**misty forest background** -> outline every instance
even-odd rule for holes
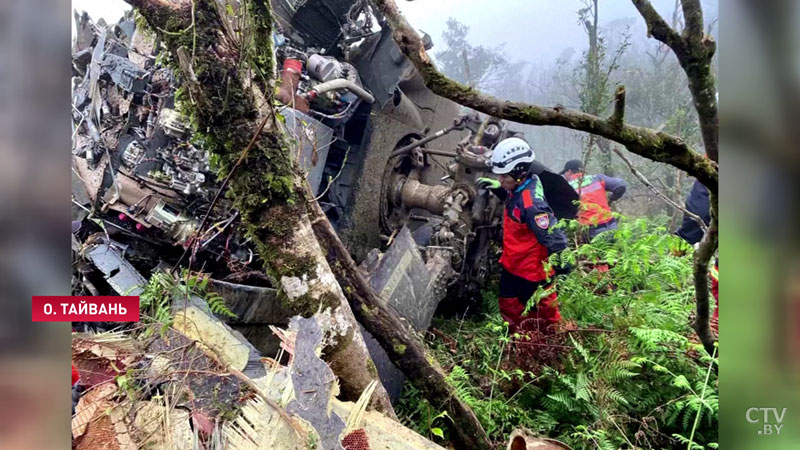
[[[474,37],[469,26],[459,21],[457,10],[448,18],[442,35],[431,35],[434,45],[430,53],[439,69],[450,78],[501,99],[551,106],[559,105],[606,117],[612,111],[614,90],[618,84],[626,87],[626,122],[681,136],[691,148],[702,149],[702,141],[695,111],[685,75],[672,51],[665,45],[647,36],[646,25],[631,7],[631,16],[603,20],[605,2],[575,0],[575,21],[584,30],[585,40],[583,47],[564,47],[554,62],[544,62],[534,53],[545,45],[558,46],[558,41],[532,43],[530,59],[509,56],[506,43],[486,45]],[[630,190],[615,206],[616,211],[633,216],[670,215],[670,229],[678,226],[682,214],[660,199],[630,172],[626,164],[613,154],[612,149],[619,145],[606,140],[564,128],[509,124],[510,128],[524,132],[535,151],[537,158],[553,170],[560,170],[569,159],[585,159],[589,148],[588,173],[604,173],[625,178]],[[694,180],[677,169],[628,153],[629,158],[640,172],[662,192],[681,205]],[[717,39],[718,25],[716,5],[704,2],[706,33]],[[670,10],[659,11],[674,29],[682,29],[683,21],[680,3],[676,0]]]

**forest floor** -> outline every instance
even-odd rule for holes
[[[492,439],[501,446],[513,429],[524,427],[534,434],[554,438],[575,448],[717,448],[718,387],[716,371],[717,359],[709,357],[696,341],[691,325],[694,303],[691,279],[691,251],[658,220],[623,220],[613,239],[602,239],[566,251],[565,256],[579,268],[557,282],[562,317],[576,328],[548,335],[526,332],[510,335],[497,309],[496,281],[484,290],[480,312],[463,317],[436,320],[425,338],[439,364],[443,367],[460,397],[471,406]],[[445,411],[421,397],[418,391],[407,382],[397,411],[404,423],[421,434],[443,444],[448,441]],[[591,262],[608,262],[611,270],[600,274]]]

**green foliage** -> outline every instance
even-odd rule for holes
[[[446,420],[451,420],[446,411],[437,411],[421,394],[413,385],[407,384],[404,388],[404,395],[402,399],[402,406],[404,414],[401,415],[401,420],[404,425],[412,428],[420,434],[429,438],[435,436],[441,439],[446,439]]]
[[[686,448],[691,440],[693,448],[714,448],[717,438],[718,397],[716,373],[708,368],[716,364],[693,339],[689,318],[694,308],[691,255],[673,256],[673,250],[680,246],[677,238],[667,233],[662,220],[628,220],[622,216],[618,230],[579,247],[573,245],[560,256],[577,268],[557,282],[562,317],[577,324],[578,330],[560,334],[557,343],[562,352],[556,360],[535,361],[520,368],[513,337],[505,338],[507,331],[497,311],[497,293],[490,288],[483,296],[484,316],[465,320],[437,320],[435,326],[458,342],[455,354],[441,340],[431,343],[433,355],[448,372],[447,379],[460,399],[471,407],[492,439],[502,443],[517,426],[566,442],[574,448]],[[404,422],[423,434],[430,435],[430,420],[444,405],[432,405],[408,384],[397,410]],[[581,231],[576,224],[564,224],[571,236]],[[607,262],[611,266],[607,272],[599,272],[596,265]]]
[[[209,277],[201,274],[191,274],[185,269],[180,279],[167,272],[161,271],[154,273],[151,277],[140,296],[140,313],[144,324],[162,324],[162,330],[166,330],[172,323],[172,303],[175,298],[194,296],[205,299],[212,313],[225,317],[236,318],[235,314],[227,307],[223,298],[218,293],[208,290]]]
[[[140,309],[141,321],[144,323],[157,323],[163,325],[166,329],[172,322],[172,317],[171,306],[173,298],[181,293],[180,285],[174,276],[166,272],[160,271],[153,274],[145,287],[140,297]]]

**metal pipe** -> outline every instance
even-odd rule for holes
[[[447,128],[441,130],[431,135],[429,135],[421,139],[403,147],[394,151],[390,156],[391,158],[403,155],[418,147],[438,138],[456,129],[456,124]]]
[[[281,81],[276,95],[276,99],[285,105],[289,106],[301,112],[309,112],[309,107],[308,100],[304,97],[296,94],[299,84],[302,68],[302,62],[296,59],[291,58],[287,58],[284,62],[283,68],[281,72]]]
[[[403,206],[407,208],[419,208],[424,209],[434,214],[441,215],[444,211],[446,199],[451,189],[446,186],[433,186],[423,184],[416,180],[410,179],[406,179],[402,187],[401,196]]]
[[[456,157],[458,153],[449,151],[432,149],[421,149],[422,153],[430,154],[436,156],[452,157]]]
[[[319,95],[330,91],[342,89],[347,89],[360,98],[370,104],[374,103],[375,99],[370,93],[350,80],[340,78],[321,83],[312,89],[312,91]]]

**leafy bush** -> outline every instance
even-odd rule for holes
[[[561,440],[575,448],[716,448],[718,407],[716,362],[695,341],[689,320],[694,308],[690,253],[680,257],[673,251],[683,245],[657,221],[639,220],[629,221],[623,218],[613,236],[600,236],[591,243],[567,249],[561,256],[577,268],[558,282],[559,301],[563,319],[576,323],[578,330],[560,332],[552,342],[542,342],[560,349],[558,361],[521,363],[514,357],[517,349],[496,309],[486,309],[482,317],[463,320],[436,320],[434,326],[458,341],[455,354],[441,341],[430,342],[434,355],[449,373],[448,379],[462,399],[472,408],[493,440],[504,443],[512,429],[520,427]],[[397,411],[407,424],[430,436],[433,422],[418,419],[436,417],[443,407],[431,404],[407,384]],[[484,304],[496,303],[496,292],[489,288],[484,296]],[[602,262],[610,264],[607,273],[596,270]],[[568,224],[570,235],[580,231],[575,224]]]

